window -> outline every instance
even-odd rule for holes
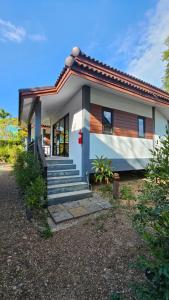
[[[112,134],[113,120],[113,115],[112,110],[105,108],[103,108],[102,116],[103,132],[103,133]]]
[[[143,117],[138,117],[138,136],[143,138],[145,135],[145,118]]]

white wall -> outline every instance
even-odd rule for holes
[[[138,159],[150,158],[150,153],[149,149],[153,147],[153,141],[149,139],[137,138],[126,137],[109,135],[103,134],[96,134],[92,133],[91,135],[90,133],[90,159],[95,159],[97,154],[99,156],[103,155],[108,158],[113,159],[131,159],[140,158]]]
[[[152,118],[152,107],[143,103],[136,102],[136,101],[131,99],[131,100],[125,97],[119,96],[111,93],[107,93],[103,91],[96,89],[91,88],[91,103],[97,104],[103,106],[120,110],[137,114],[143,116]]]
[[[62,110],[59,111],[56,116],[52,121],[52,124],[56,123],[59,119],[63,117],[67,114],[69,113],[69,158],[73,159],[74,163],[75,163],[78,170],[80,170],[80,174],[81,176],[82,168],[82,145],[78,144],[78,133],[81,128],[82,130],[82,90],[79,90],[77,94],[70,99],[68,103],[64,106]]]
[[[166,127],[168,126],[168,122],[167,120],[164,116],[159,110],[158,112],[158,108],[156,108],[155,113],[155,138],[156,142],[160,138],[164,136],[166,132]]]

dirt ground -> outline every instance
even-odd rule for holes
[[[137,282],[143,278],[143,274],[139,271],[131,268],[129,264],[134,262],[139,254],[144,253],[145,249],[143,244],[131,226],[131,222],[124,210],[115,209],[106,216],[103,216],[95,220],[87,220],[83,223],[62,231],[57,232],[51,238],[44,240],[39,234],[33,224],[26,219],[24,206],[16,186],[14,178],[11,174],[10,168],[0,166],[0,236],[1,240],[0,245],[0,299],[47,299],[70,300],[108,300],[113,292],[119,292],[125,295],[125,299],[134,299],[130,287],[133,282]]]

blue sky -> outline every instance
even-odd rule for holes
[[[158,86],[162,85],[161,80],[164,70],[164,65],[161,61],[161,53],[165,49],[164,42],[165,38],[169,35],[169,0],[163,0],[82,0],[31,0],[27,1],[15,0],[0,0],[0,106],[16,116],[18,111],[18,89],[20,88],[49,85],[53,85],[59,73],[63,67],[65,58],[69,55],[73,46],[79,46],[81,50],[92,56],[104,62],[129,73]]]

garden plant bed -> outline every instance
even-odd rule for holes
[[[73,227],[57,232],[48,239],[43,239],[31,222],[27,221],[25,214],[25,209],[21,198],[16,187],[14,177],[11,176],[9,168],[2,167],[0,171],[0,218],[1,238],[0,261],[1,268],[0,277],[0,299],[43,299],[82,300],[109,299],[112,292],[119,292],[125,295],[125,299],[132,299],[132,293],[130,288],[130,284],[136,281],[142,281],[144,276],[140,271],[131,268],[129,264],[134,262],[139,254],[145,253],[145,247],[133,228],[126,212],[118,208],[109,210],[108,212],[95,218],[87,219]]]

